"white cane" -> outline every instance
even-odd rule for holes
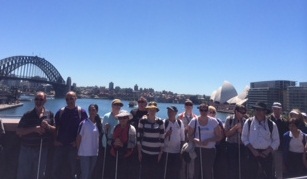
[[[201,175],[201,179],[203,179],[203,171],[202,158],[202,154],[201,147],[199,147],[200,153],[199,151],[200,155],[200,163]],[[201,131],[200,126],[198,126],[199,134],[199,139],[201,143]]]
[[[115,179],[117,179],[117,175],[118,165],[118,149],[116,152],[116,164],[115,168],[116,166],[115,171]]]
[[[102,179],[104,178],[105,166],[106,157],[107,147],[108,139],[107,134],[108,136],[108,130],[107,129],[105,135],[106,141],[106,143],[104,151],[104,156],[103,161],[104,159],[103,164],[102,175]]]
[[[239,179],[241,179],[241,159],[240,144],[240,133],[238,133],[238,156],[239,162],[238,160],[239,168]]]
[[[166,179],[167,168],[168,160],[168,152],[166,152],[166,157],[165,166],[164,175],[164,179]]]
[[[42,145],[43,139],[41,136],[40,144],[39,155],[38,162],[37,175],[37,179],[39,179],[40,171],[40,167],[41,159]]]

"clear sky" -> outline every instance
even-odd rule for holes
[[[250,82],[272,80],[291,80],[299,82],[307,82],[307,0],[301,0],[99,0],[95,1],[63,0],[44,1],[38,0],[0,0],[0,59],[18,55],[30,56],[35,55],[44,58],[54,65],[65,80],[69,77],[79,86],[103,86],[108,87],[109,82],[113,82],[117,86],[124,88],[138,86],[144,88],[152,88],[158,91],[166,90],[181,94],[204,94],[209,95],[226,81],[231,82],[239,94]]]

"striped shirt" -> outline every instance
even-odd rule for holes
[[[165,146],[164,145],[164,125],[163,121],[159,118],[156,117],[155,122],[153,123],[146,119],[141,119],[138,125],[137,140],[138,145],[141,145],[142,151],[143,152],[150,155],[157,155],[161,151],[161,147]]]

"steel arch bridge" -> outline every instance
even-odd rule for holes
[[[66,84],[63,78],[55,67],[49,62],[43,58],[35,56],[13,56],[0,60],[0,80],[5,79],[26,80],[34,82],[50,84],[52,85],[58,97],[63,96],[66,91]]]

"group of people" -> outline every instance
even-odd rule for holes
[[[247,117],[247,111],[244,105],[236,105],[233,115],[228,116],[224,123],[216,117],[217,112],[215,107],[204,103],[198,105],[199,115],[193,113],[193,102],[187,98],[184,104],[185,109],[181,114],[175,106],[167,106],[167,119],[162,119],[158,116],[159,108],[157,102],[149,102],[143,97],[138,98],[138,108],[127,111],[121,110],[123,104],[120,99],[114,99],[111,104],[111,111],[100,117],[98,113],[98,104],[90,104],[87,112],[76,104],[77,97],[75,92],[69,91],[65,97],[67,105],[59,110],[54,114],[44,107],[47,95],[43,92],[37,92],[35,96],[35,105],[34,109],[25,113],[20,120],[16,132],[21,139],[21,143],[18,166],[17,179],[42,178],[49,178],[60,179],[75,178],[88,179],[92,178],[119,179],[146,179],[174,178],[189,179],[211,179],[228,178],[232,179],[259,178],[264,178],[268,179],[299,176],[306,174],[307,161],[305,151],[307,127],[303,118],[305,114],[296,109],[291,111],[287,120],[282,115],[282,105],[276,101],[272,107],[273,112],[261,101],[252,106],[255,114],[251,117]],[[186,151],[188,156],[182,156]],[[46,161],[51,157],[52,161]]]

